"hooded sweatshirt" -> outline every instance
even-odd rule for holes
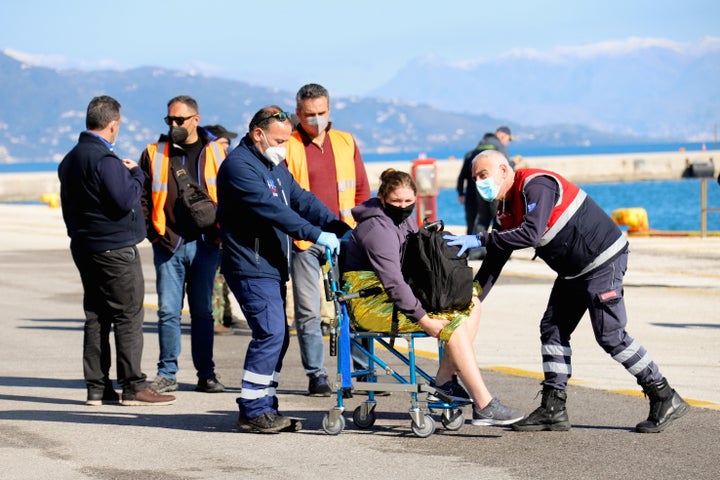
[[[403,277],[401,269],[401,255],[403,246],[409,233],[417,231],[413,215],[397,226],[385,213],[379,198],[374,197],[352,209],[352,214],[357,224],[345,249],[345,271],[369,270],[376,273],[390,299],[407,317],[416,322],[427,314]]]

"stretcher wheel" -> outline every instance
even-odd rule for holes
[[[328,434],[333,435],[337,435],[343,431],[346,423],[344,418],[341,414],[338,418],[338,420],[335,424],[331,425],[330,420],[329,414],[326,413],[323,418],[322,423],[323,430]]]
[[[434,419],[429,415],[424,415],[424,425],[422,428],[413,421],[411,425],[411,429],[415,435],[421,438],[425,438],[428,437],[434,433],[436,429],[436,425]]]
[[[441,417],[441,423],[447,430],[454,431],[458,430],[464,425],[465,421],[464,413],[459,409],[450,409],[443,413]]]
[[[356,427],[360,429],[368,429],[372,427],[376,421],[376,417],[374,411],[370,411],[364,416],[362,406],[358,406],[353,412],[353,421]]]

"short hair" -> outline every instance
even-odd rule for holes
[[[174,97],[168,101],[167,106],[168,108],[173,104],[177,102],[183,103],[192,110],[199,114],[199,107],[197,101],[193,98],[187,95],[181,95]]]
[[[117,100],[109,96],[104,95],[94,97],[90,102],[87,108],[86,119],[86,128],[93,131],[102,130],[108,126],[110,122],[121,119],[120,111],[121,105]]]
[[[324,87],[318,84],[312,83],[303,86],[299,89],[296,95],[296,101],[298,108],[301,102],[308,99],[312,99],[324,97],[329,101],[330,99],[328,90]]]
[[[382,171],[380,178],[381,183],[378,189],[378,196],[384,199],[393,191],[401,187],[410,187],[416,195],[417,193],[417,188],[415,182],[409,174],[403,171],[399,171],[392,168]]]
[[[273,121],[282,122],[291,120],[289,114],[284,118],[280,118],[274,115],[276,114],[283,113],[287,113],[282,110],[282,108],[276,105],[271,105],[262,108],[254,114],[249,124],[249,131],[259,128],[266,130],[269,125],[273,123]]]
[[[502,164],[506,164],[509,168],[510,164],[506,156],[501,152],[497,150],[491,149],[482,151],[474,157],[472,161],[471,172],[473,172],[477,162],[481,157],[490,159],[494,165],[498,166]]]

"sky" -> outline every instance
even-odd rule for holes
[[[242,81],[252,84],[293,91],[308,82],[321,83],[334,95],[361,96],[391,79],[405,65],[415,59],[433,57],[459,63],[486,60],[509,54],[547,54],[565,49],[622,48],[623,44],[641,39],[691,45],[709,37],[720,38],[720,3],[716,0],[509,0],[492,2],[481,0],[406,1],[402,0],[315,1],[181,0],[69,0],[7,0],[0,3],[0,50],[27,63],[62,69],[111,69],[124,70],[144,66],[156,66]]]

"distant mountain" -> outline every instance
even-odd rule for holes
[[[498,58],[453,64],[434,57],[418,59],[408,64],[388,83],[369,93],[374,96],[394,99],[403,102],[422,101],[435,108],[452,111],[499,116],[525,125],[523,132],[530,133],[528,125],[577,124],[610,133],[645,136],[661,139],[673,137],[704,142],[712,138],[714,128],[720,119],[720,38],[707,38],[694,44],[679,44],[661,40],[637,39],[561,49],[549,53],[530,50],[516,51]]]
[[[5,54],[0,55],[0,163],[17,162],[59,161],[74,144],[84,127],[85,109],[92,96],[107,94],[117,98],[123,106],[123,124],[117,147],[121,155],[138,158],[143,148],[167,129],[162,119],[166,114],[166,102],[176,94],[189,94],[198,100],[203,124],[221,123],[231,130],[244,135],[251,116],[261,107],[272,103],[294,112],[294,92],[280,91],[235,81],[152,67],[139,68],[126,71],[67,71],[27,65]],[[511,115],[522,102],[509,99],[520,95],[503,93],[496,84],[494,95],[473,86],[472,75],[461,77],[436,65],[418,63],[408,66],[401,77],[416,72],[401,89],[399,78],[383,90],[383,97],[415,98],[411,101],[384,100],[380,98],[332,97],[332,119],[337,128],[353,132],[364,153],[408,153],[408,157],[447,149],[470,150],[484,133],[504,124],[511,126],[521,142],[539,146],[553,146],[647,142],[643,136],[591,129],[565,115],[553,116],[545,125],[529,126],[541,117],[529,115],[527,110]],[[557,110],[570,108],[564,96],[548,95],[543,98],[547,105],[558,102]],[[479,104],[494,105],[495,97],[515,108],[478,108]],[[573,83],[569,77],[564,84],[569,91]],[[574,97],[583,89],[573,86]],[[674,135],[667,141],[680,139],[681,135]]]

